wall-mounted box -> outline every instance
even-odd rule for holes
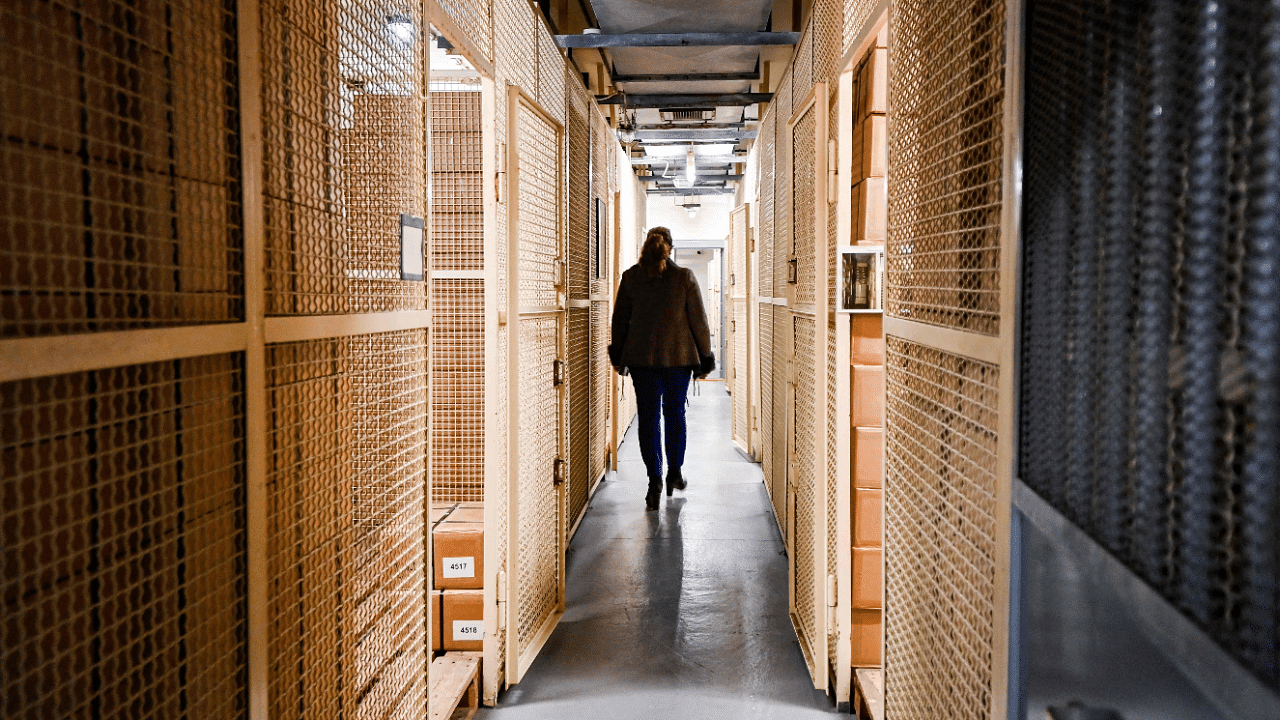
[[[841,246],[840,251],[840,282],[837,311],[849,313],[860,312],[881,312],[883,308],[884,260],[884,246],[874,245],[867,246]]]

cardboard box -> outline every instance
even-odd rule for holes
[[[481,650],[484,633],[484,607],[483,590],[449,590],[443,593],[443,612],[442,617],[443,649],[447,651],[468,650]]]
[[[430,523],[432,527],[445,519],[453,511],[456,506],[454,503],[440,504],[432,504],[429,515],[430,519]]]
[[[431,613],[429,626],[431,638],[431,647],[433,652],[442,651],[442,635],[441,631],[442,625],[442,591],[436,590],[431,591]]]
[[[862,178],[873,177],[885,177],[887,173],[887,117],[883,115],[872,115],[863,120],[860,145],[861,156]]]
[[[863,146],[864,130],[863,123],[855,121],[852,134],[852,146],[850,150],[851,174],[851,185],[855,185],[866,177],[865,170],[863,164]]]
[[[855,428],[853,432],[853,473],[855,488],[883,489],[884,440],[882,428]]]
[[[434,582],[436,589],[475,589],[483,587],[484,567],[484,527],[482,523],[445,522],[439,524],[432,531],[433,546]]]
[[[878,314],[865,313],[850,315],[851,336],[850,349],[850,363],[856,365],[883,365],[885,356],[882,326],[882,315]]]
[[[850,637],[851,645],[851,666],[856,667],[877,667],[881,665],[882,627],[882,614],[880,610],[852,610],[852,624]]]
[[[855,227],[855,240],[880,243],[885,241],[887,222],[887,206],[886,179],[882,177],[868,177],[859,184],[858,204],[860,208],[858,215],[858,221]]]
[[[883,490],[877,489],[854,487],[854,508],[853,545],[860,548],[880,548],[883,544]]]
[[[471,507],[460,504],[443,520],[447,523],[463,523],[484,524],[484,513],[483,508]]]
[[[874,365],[852,365],[851,407],[852,423],[854,427],[882,427],[884,416],[884,370],[882,366]]]
[[[852,570],[852,607],[858,609],[880,609],[882,604],[883,582],[882,549],[878,548],[856,548],[852,550],[853,555]]]
[[[865,115],[876,113],[883,114],[887,113],[887,73],[888,69],[887,56],[887,48],[879,47],[872,52],[865,65],[860,79],[862,86],[862,109]]]

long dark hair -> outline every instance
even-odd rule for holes
[[[640,254],[639,263],[644,270],[646,277],[653,278],[664,272],[673,246],[673,242],[670,230],[666,227],[656,226],[649,230]]]

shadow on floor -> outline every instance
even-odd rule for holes
[[[787,562],[758,465],[748,462],[730,442],[730,402],[722,383],[702,382],[690,397],[688,454],[684,469],[691,487],[664,500],[657,512],[644,511],[645,473],[632,428],[619,451],[619,471],[603,481],[569,548],[566,615],[523,680],[499,698],[499,708],[482,710],[478,717],[505,720],[533,718],[593,719],[810,718],[835,712],[825,694],[814,690],[787,614]]]

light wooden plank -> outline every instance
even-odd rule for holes
[[[405,310],[388,312],[322,316],[266,317],[264,328],[265,341],[270,344],[306,341],[328,338],[426,328],[431,325],[431,310]]]
[[[225,323],[219,324],[105,332],[45,337],[8,339],[0,342],[0,382],[47,376],[206,355],[242,351],[247,348],[251,329],[247,323]]]
[[[474,656],[447,654],[434,660],[430,668],[430,692],[429,707],[431,720],[441,720],[454,717],[471,718],[478,709],[479,699],[478,676],[479,662]],[[461,715],[456,715],[457,711],[463,711]]]
[[[873,668],[858,668],[855,672],[859,691],[873,720],[884,720],[884,694],[883,673],[881,669]]]

